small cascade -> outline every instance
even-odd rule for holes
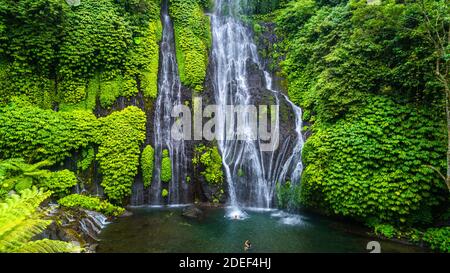
[[[272,79],[269,73],[265,71],[259,59],[256,45],[253,41],[251,30],[239,20],[239,15],[243,14],[243,9],[246,5],[245,0],[216,0],[215,11],[211,17],[213,37],[214,87],[214,91],[216,102],[219,106],[219,112],[217,116],[217,129],[219,137],[219,147],[222,154],[224,167],[229,187],[230,203],[231,207],[229,217],[245,218],[245,214],[239,209],[244,207],[263,208],[272,208],[275,204],[277,183],[282,183],[289,180],[294,184],[300,182],[301,174],[303,169],[301,155],[304,142],[302,134],[302,110],[296,106],[284,95],[273,88]],[[283,109],[288,109],[295,118],[295,124],[290,124],[281,118],[279,113],[271,113],[275,128],[280,127],[280,135],[275,135],[276,139],[273,143],[272,149],[262,149],[262,141],[251,138],[237,140],[234,126],[226,126],[240,121],[240,130],[247,133],[252,131],[252,125],[248,120],[245,112],[227,113],[227,105],[252,105],[264,103],[270,104],[267,100],[257,101],[264,91],[271,99],[272,103]],[[261,74],[264,84],[255,90],[255,74]]]
[[[185,140],[176,141],[171,136],[172,126],[176,120],[172,116],[172,111],[174,106],[182,105],[182,89],[179,76],[175,50],[174,29],[173,24],[170,18],[168,8],[168,0],[164,0],[162,6],[162,11],[161,15],[163,26],[163,31],[162,40],[160,48],[160,67],[158,88],[159,94],[155,107],[154,133],[155,141],[155,164],[154,177],[150,191],[150,205],[168,205],[182,204],[187,202],[188,186],[186,182],[187,162],[185,144]],[[162,158],[165,150],[169,151],[172,167],[172,178],[170,183],[164,183],[161,179]],[[168,192],[168,196],[163,197],[162,193],[165,188]]]
[[[85,210],[83,211],[85,212],[87,217],[83,218],[80,222],[80,227],[83,233],[87,234],[93,238],[96,238],[98,234],[100,234],[102,230],[103,229],[109,224],[106,217],[103,214],[96,212]]]

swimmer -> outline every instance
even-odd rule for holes
[[[250,250],[252,247],[252,245],[250,241],[248,239],[244,244],[244,249],[246,252]]]

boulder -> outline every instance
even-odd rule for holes
[[[203,218],[204,214],[204,212],[200,209],[194,206],[190,206],[192,207],[185,208],[183,211],[183,216],[191,219],[199,219]]]

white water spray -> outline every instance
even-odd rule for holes
[[[261,208],[271,208],[274,204],[277,183],[285,182],[288,177],[294,183],[300,183],[301,174],[303,169],[301,155],[304,142],[302,134],[302,110],[296,106],[284,95],[273,89],[271,75],[263,69],[258,56],[257,48],[252,39],[252,32],[238,19],[246,0],[216,0],[215,11],[211,17],[213,40],[214,84],[214,90],[216,102],[219,106],[217,131],[220,137],[219,146],[222,155],[224,167],[229,188],[230,206],[228,217],[234,219],[244,219],[248,216],[241,209],[246,207]],[[273,96],[277,105],[283,100],[289,104],[295,116],[295,139],[288,137],[284,139],[278,149],[274,148],[272,152],[266,152],[261,149],[261,142],[251,139],[237,141],[229,130],[234,130],[234,125],[238,121],[248,120],[243,113],[232,114],[226,112],[227,105],[251,105],[255,100],[250,87],[249,78],[250,65],[256,65],[264,75],[267,89]],[[249,121],[248,124],[240,124],[240,128],[251,130],[251,125]],[[280,115],[276,117],[276,125],[280,126]]]

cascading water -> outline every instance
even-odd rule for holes
[[[172,126],[175,121],[172,117],[172,110],[174,106],[182,105],[181,86],[176,59],[175,50],[174,31],[173,24],[169,16],[168,9],[168,0],[164,0],[162,7],[163,32],[160,53],[159,91],[159,95],[156,103],[154,127],[155,137],[155,162],[154,177],[150,191],[150,204],[155,205],[169,204],[174,205],[186,203],[186,193],[188,192],[186,180],[187,166],[187,160],[184,140],[174,140],[171,135]],[[164,185],[161,179],[161,170],[163,151],[168,149],[172,164],[172,180],[168,185]],[[169,193],[166,199],[162,196],[163,188],[167,189]]]
[[[213,38],[214,83],[214,90],[216,102],[219,106],[219,112],[217,116],[217,129],[219,137],[219,147],[221,151],[229,189],[231,212],[229,216],[235,218],[239,212],[242,218],[246,214],[241,212],[241,207],[264,208],[270,208],[274,205],[277,182],[282,183],[288,179],[295,183],[299,183],[303,168],[301,157],[301,152],[303,147],[302,124],[302,113],[301,109],[288,100],[286,96],[272,89],[272,79],[269,73],[264,70],[258,56],[257,48],[252,39],[252,32],[238,18],[246,4],[244,0],[216,0],[215,11],[211,17]],[[227,105],[250,105],[256,101],[254,92],[250,86],[250,72],[252,65],[257,67],[258,72],[264,75],[265,86],[266,92],[270,93],[276,105],[283,103],[292,109],[295,119],[295,128],[291,128],[296,133],[282,138],[276,135],[278,141],[273,141],[274,145],[272,151],[261,150],[261,141],[256,141],[252,138],[236,140],[236,133],[246,134],[252,131],[252,126],[245,112],[227,113]],[[241,132],[230,132],[238,121]],[[280,126],[280,115],[275,115],[275,126]],[[232,126],[228,126],[231,122]]]

